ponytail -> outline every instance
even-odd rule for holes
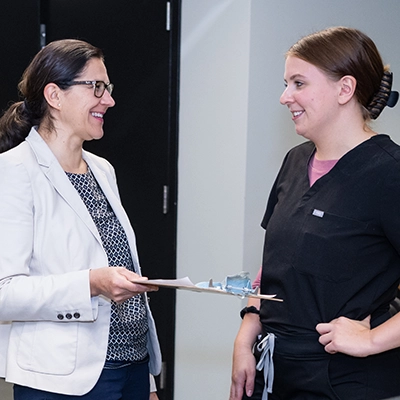
[[[29,133],[32,126],[33,126],[33,122],[25,102],[21,101],[11,105],[5,112],[0,119],[0,153],[4,152],[22,143]]]

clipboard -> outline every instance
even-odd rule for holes
[[[244,289],[240,292],[235,291],[235,292],[227,290],[220,288],[213,287],[212,278],[209,282],[209,287],[203,287],[195,285],[188,277],[177,279],[154,279],[141,281],[137,280],[131,282],[143,285],[149,285],[173,289],[191,291],[201,293],[208,293],[233,296],[241,298],[253,298],[274,301],[283,302],[283,300],[278,298],[274,295],[259,294],[253,293]]]

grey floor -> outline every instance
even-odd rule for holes
[[[0,379],[0,399],[3,400],[12,400],[12,385],[5,382],[4,379]]]

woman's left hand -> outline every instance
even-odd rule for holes
[[[345,317],[340,317],[331,321],[330,323],[321,323],[316,326],[316,329],[320,335],[319,342],[325,347],[325,351],[331,354],[339,353],[338,352],[357,357],[365,357],[371,354],[372,341],[371,340],[370,315],[362,321],[353,320]]]
[[[157,392],[151,392],[150,395],[149,400],[159,400],[159,398],[157,394]]]

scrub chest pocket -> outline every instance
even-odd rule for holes
[[[356,249],[360,247],[354,244],[356,240],[361,240],[367,228],[368,224],[364,222],[332,214],[316,209],[312,209],[304,218],[297,243],[292,262],[293,267],[299,272],[311,275],[323,280],[335,282],[342,282],[353,278],[358,253]]]

